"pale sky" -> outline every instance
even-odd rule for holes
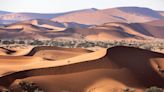
[[[28,12],[45,13],[52,13],[65,12],[75,10],[91,8],[96,8],[101,9],[117,7],[132,6],[145,7],[150,8],[156,10],[163,10],[164,12],[164,0],[0,0],[0,10],[15,12]]]

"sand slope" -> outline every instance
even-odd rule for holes
[[[144,24],[148,24],[154,26],[164,26],[164,19],[160,19],[160,20],[151,21]]]
[[[52,61],[57,60],[69,58],[83,54],[93,52],[89,50],[80,49],[80,48],[73,49],[69,48],[70,49],[66,48],[54,47],[44,46],[40,46],[42,47],[37,47],[33,48],[27,55],[24,56],[31,56],[42,57],[43,59]]]
[[[16,71],[19,71],[14,73],[0,77],[0,84],[3,86],[8,86],[12,84],[11,88],[13,88],[13,90],[18,90],[20,89],[16,86],[17,82],[13,83],[16,79],[20,79],[33,81],[35,82],[40,86],[47,92],[62,91],[64,90],[74,92],[106,92],[113,91],[120,92],[128,87],[135,88],[138,92],[144,88],[147,87],[153,86],[155,85],[159,87],[164,87],[163,85],[164,81],[163,72],[163,61],[164,55],[162,54],[149,51],[136,48],[126,47],[114,47],[107,50],[103,49],[99,51],[80,55],[74,57],[56,61],[54,62],[44,62],[41,60],[34,60],[36,61],[30,64],[24,64],[24,66],[14,66],[13,64],[12,68]],[[3,71],[9,72],[9,70],[5,70],[2,66]],[[20,91],[16,91],[14,92],[18,92]],[[71,85],[68,84],[73,84]]]

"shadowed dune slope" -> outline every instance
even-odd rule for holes
[[[113,23],[107,23],[100,25],[94,26],[87,28],[80,29],[74,28],[67,29],[64,31],[59,33],[63,33],[68,36],[76,38],[78,38],[74,35],[81,35],[77,37],[82,37],[88,40],[103,40],[101,41],[110,40],[114,40],[112,39],[116,40],[129,39],[146,39],[148,37],[153,37],[154,35],[149,32],[149,28],[148,30],[142,26],[143,25],[138,23],[133,24],[123,23],[115,22],[111,22]],[[157,31],[156,29],[154,33]],[[154,28],[153,26],[152,28]],[[70,34],[71,32],[71,36]]]
[[[160,38],[164,38],[164,30],[163,32],[164,26],[160,25],[162,26],[155,25],[151,25],[147,23],[127,23],[113,22],[109,22],[111,23],[106,23],[101,25],[93,26],[88,28],[82,29],[67,29],[64,31],[62,32],[71,37],[75,37],[75,34],[81,35],[83,37],[88,40],[108,40],[112,39],[116,40],[123,39],[147,39],[151,37]],[[71,35],[69,34],[72,33]]]
[[[55,22],[50,20],[42,19],[37,19],[33,20],[24,21],[21,23],[29,23],[35,25],[44,27],[48,27],[48,24],[50,26],[62,28],[73,28],[71,27],[76,28],[85,28],[90,26],[88,25],[75,23],[73,22],[59,22],[55,21]]]
[[[79,72],[67,74],[52,75],[40,76],[30,77],[23,79],[25,81],[32,81],[36,83],[38,83],[36,84],[47,92],[60,92],[64,91],[73,92],[113,92],[113,90],[115,90],[114,92],[121,92],[129,86],[132,87],[140,87],[139,84],[140,84],[137,80],[137,79],[129,70],[125,69],[95,69],[91,70]],[[17,84],[20,80],[16,80],[12,85],[10,88],[14,90],[11,91],[16,92],[21,92]],[[69,85],[70,84],[72,85]],[[51,86],[52,85],[54,86]]]
[[[106,55],[98,59],[94,60],[80,62],[56,67],[39,68],[39,69],[36,68],[23,71],[16,72],[2,77],[0,77],[0,85],[4,86],[8,86],[12,84],[16,79],[23,79],[28,77],[32,77],[34,79],[38,77],[36,76],[42,76],[41,81],[37,83],[41,83],[40,85],[44,86],[41,82],[44,78],[44,76],[47,76],[47,81],[51,78],[53,77],[49,76],[51,75],[55,76],[53,78],[57,78],[58,80],[58,76],[66,76],[62,78],[67,78],[71,81],[67,82],[69,80],[61,79],[67,81],[66,83],[74,83],[74,85],[82,85],[87,84],[81,88],[79,89],[84,89],[88,87],[97,83],[99,79],[107,79],[108,82],[102,81],[103,82],[108,83],[105,85],[110,85],[110,82],[116,83],[116,85],[120,82],[122,86],[125,85],[129,87],[148,87],[153,86],[164,87],[163,82],[164,84],[164,79],[162,76],[161,67],[156,67],[159,66],[163,66],[163,61],[162,59],[157,61],[152,61],[152,59],[160,58],[164,58],[164,54],[153,52],[136,48],[119,46],[121,47],[117,47],[109,48],[107,51]],[[62,88],[67,88],[74,89],[76,86],[72,88],[67,84],[65,84],[62,80],[61,83],[55,86]],[[80,78],[81,79],[81,81],[85,81],[85,83],[81,82],[83,83],[77,82],[80,80],[74,80]],[[77,90],[75,91],[71,91],[73,92],[77,92]],[[152,63],[152,62],[156,62],[157,63]],[[88,80],[92,80],[93,81],[88,81]],[[54,92],[52,91],[47,91],[50,92]],[[77,78],[74,76],[78,76]],[[87,78],[83,77],[86,76]],[[40,79],[35,79],[38,80]],[[96,79],[94,80],[91,79]],[[53,85],[48,85],[51,86]],[[92,91],[95,92],[97,91]]]
[[[164,26],[157,26],[144,24],[141,24],[143,28],[144,28],[150,33],[154,36],[152,37],[159,38],[164,38]]]

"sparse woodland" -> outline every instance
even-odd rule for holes
[[[100,47],[101,48],[108,48],[116,46],[126,46],[140,48],[153,51],[160,52],[164,52],[164,40],[155,39],[153,40],[144,40],[128,41],[124,40],[116,41],[112,40],[114,41],[95,41],[79,40],[68,40],[62,39],[42,40],[34,40],[36,39],[31,40],[19,39],[13,40],[5,39],[1,40],[3,39],[0,40],[0,45],[7,48],[13,47],[30,46],[35,46],[33,47],[40,46],[54,46],[68,48],[89,48],[91,49]]]

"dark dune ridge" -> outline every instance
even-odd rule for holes
[[[0,47],[0,49],[6,50],[5,51],[6,54],[11,54],[16,52],[17,51],[7,49],[3,47]]]
[[[4,76],[0,77],[0,85],[3,86],[8,87],[17,79],[21,79],[34,76],[49,75],[68,74],[86,71],[98,69],[121,69],[125,68],[129,70],[135,77],[142,87],[148,87],[153,86],[164,87],[164,78],[157,72],[161,72],[160,71],[156,71],[152,66],[150,62],[150,59],[155,58],[164,58],[164,54],[153,52],[136,48],[120,46],[117,47],[109,48],[105,56],[99,59],[95,60],[68,65],[56,67],[43,68],[39,69],[34,69],[17,72]],[[125,81],[122,81],[114,77],[112,78],[114,79],[129,86],[130,87],[135,86],[129,84]]]

